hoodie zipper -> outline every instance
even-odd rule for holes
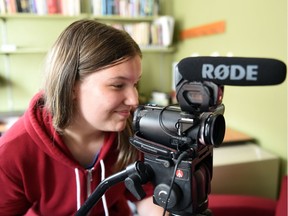
[[[92,176],[94,168],[95,167],[91,167],[93,168],[87,169],[87,198],[91,195],[91,191],[92,185],[91,185],[93,180]],[[105,193],[102,197],[103,209],[104,207],[105,216],[109,216],[109,212],[106,200]],[[100,161],[101,171],[101,180],[102,182],[105,178],[105,168],[103,160]]]
[[[93,180],[92,175],[92,173],[94,169],[94,167],[91,168],[86,171],[88,171],[87,178],[87,198],[91,195],[91,191],[92,185],[91,185]]]

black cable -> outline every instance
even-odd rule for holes
[[[150,177],[151,173],[150,173],[148,168],[144,163],[140,161],[136,161],[134,164],[130,164],[126,169],[115,174],[107,178],[100,182],[100,183],[89,197],[76,213],[75,216],[86,216],[90,210],[100,199],[105,192],[112,186],[113,186],[118,183],[123,181],[127,178],[134,175],[137,175],[141,184],[147,183]]]
[[[175,104],[170,105],[163,107],[164,108],[160,111],[159,116],[159,124],[163,132],[167,135],[171,137],[176,140],[180,141],[181,142],[188,143],[192,140],[190,138],[183,136],[183,137],[178,134],[174,135],[173,136],[173,131],[170,130],[164,125],[162,115],[163,117],[163,112],[170,107],[174,106],[177,104]]]
[[[102,196],[109,188],[117,183],[124,181],[127,177],[127,173],[126,170],[124,170],[111,176],[101,182],[100,183],[94,191],[80,208],[76,213],[75,216],[86,216],[90,210],[98,201]]]
[[[159,124],[163,132],[167,135],[177,139],[178,137],[173,135],[172,133],[174,132],[171,131],[167,128],[165,126],[163,122],[162,115],[163,117],[163,112],[170,107],[174,105],[169,105],[164,107],[163,107],[159,114]]]
[[[188,153],[185,151],[181,153],[176,162],[174,169],[173,176],[171,181],[170,188],[168,192],[167,199],[166,197],[165,205],[163,213],[163,216],[165,216],[167,209],[168,203],[172,190],[173,185],[175,180],[177,170],[179,165],[184,158],[188,156]]]

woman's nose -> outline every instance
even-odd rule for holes
[[[137,106],[139,104],[138,93],[137,89],[136,88],[132,88],[134,89],[129,90],[126,96],[126,100],[125,101],[126,105],[135,106]]]

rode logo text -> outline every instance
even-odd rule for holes
[[[237,80],[257,81],[258,69],[258,65],[247,65],[246,68],[240,65],[226,65],[222,64],[215,67],[211,64],[203,64],[202,69],[202,78],[210,79],[227,80],[225,79],[236,80]]]

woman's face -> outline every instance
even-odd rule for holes
[[[76,124],[85,130],[110,131],[120,131],[124,129],[126,124],[126,121],[130,114],[130,111],[138,105],[138,94],[136,86],[141,76],[141,60],[139,56],[134,57],[114,66],[98,71],[87,76],[82,81],[77,83],[74,90],[74,95],[76,103],[76,111],[74,124]]]

